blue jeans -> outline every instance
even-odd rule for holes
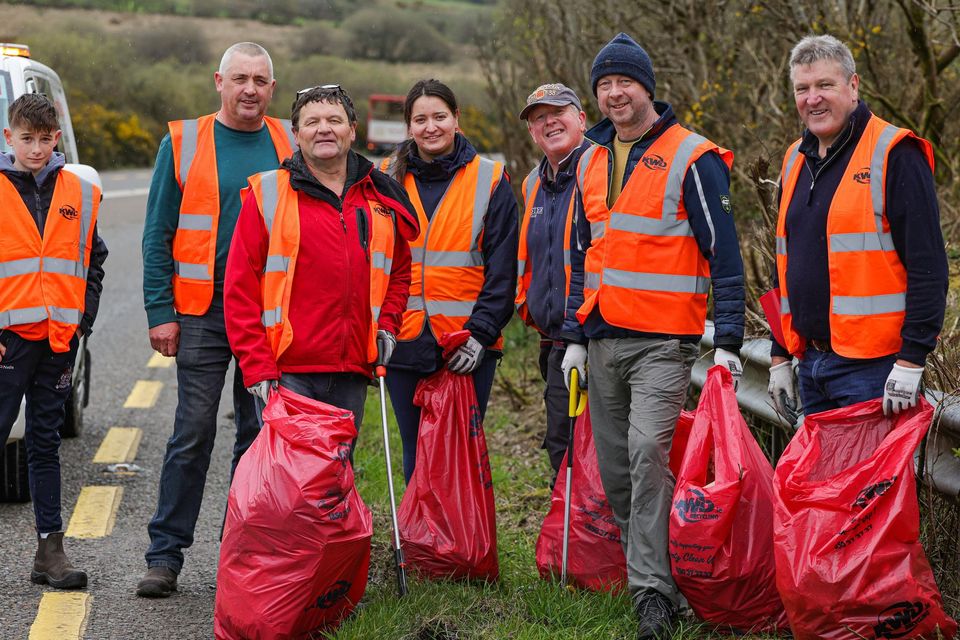
[[[149,567],[162,566],[179,573],[183,563],[182,550],[192,545],[217,429],[217,413],[228,367],[233,355],[227,340],[222,309],[213,307],[203,316],[181,316],[179,347],[176,355],[178,388],[178,404],[175,415],[173,436],[168,441],[160,479],[157,511],[147,528],[151,542],[145,557]],[[244,388],[241,371],[236,367],[232,389],[237,433],[231,468],[231,478],[240,458],[254,440],[259,430],[253,397]]]
[[[25,440],[27,452],[29,483],[35,514],[35,520],[38,533],[62,532],[61,505],[61,471],[59,457],[60,436],[59,430],[65,419],[65,405],[72,388],[71,376],[79,341],[75,335],[70,342],[70,350],[65,353],[56,353],[51,350],[48,340],[37,341],[27,340],[7,329],[0,332],[0,340],[7,350],[0,360],[0,446],[6,442],[20,409],[21,401],[26,395],[25,422]]]
[[[417,443],[421,413],[421,407],[412,404],[418,382],[434,374],[425,374],[387,367],[386,382],[401,438],[403,453],[403,466],[405,481],[408,485],[415,468]],[[498,363],[502,353],[488,351],[480,364],[472,374],[482,421],[484,417]]]
[[[808,346],[800,362],[798,372],[798,381],[804,416],[854,404],[883,396],[885,382],[896,360],[896,354],[874,359],[853,359],[844,357],[832,352],[823,352]]]

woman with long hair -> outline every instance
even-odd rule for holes
[[[415,466],[420,409],[412,403],[417,383],[444,366],[455,373],[473,376],[482,421],[490,393],[497,364],[502,354],[502,330],[513,315],[517,268],[518,224],[517,204],[502,164],[481,157],[459,130],[459,111],[454,93],[442,82],[432,79],[418,81],[407,94],[403,112],[410,136],[384,164],[385,170],[404,186],[418,213],[421,235],[410,243],[412,256],[412,279],[409,299],[397,345],[388,365],[386,382],[402,438],[404,478],[409,482]],[[467,342],[444,363],[437,340],[445,333],[464,329],[471,333]]]

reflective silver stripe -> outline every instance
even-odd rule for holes
[[[483,265],[482,253],[479,251],[429,251],[424,260],[424,265],[435,267],[470,267]]]
[[[710,255],[715,254],[715,242],[716,236],[715,229],[712,218],[711,210],[706,201],[698,171],[696,165],[692,163],[691,168],[698,194],[702,210],[708,226],[710,234]]]
[[[531,205],[531,201],[534,196],[534,192],[539,185],[539,175],[538,168],[531,171],[526,180],[526,185],[524,205],[528,209]]]
[[[381,310],[381,307],[377,306],[374,306],[373,308],[372,306],[373,318],[376,322],[379,318]]]
[[[471,315],[475,303],[471,301],[426,301],[428,315],[461,316],[467,316]]]
[[[53,273],[72,276],[83,279],[86,279],[86,271],[82,262],[67,259],[47,257],[43,259],[41,270],[46,273]]]
[[[611,269],[603,269],[603,281],[605,285],[638,290],[682,293],[705,294],[709,291],[709,280],[696,276],[687,276],[671,274],[648,273]]]
[[[895,251],[892,236],[888,233],[878,234],[874,232],[854,233],[833,234],[829,236],[830,253],[870,251]]]
[[[590,272],[585,274],[585,288],[594,290],[599,289],[600,285],[600,278],[598,274]]]
[[[0,313],[0,327],[4,327],[42,321],[48,318],[46,307],[34,307],[13,309],[6,311]]]
[[[187,181],[187,177],[194,159],[198,142],[198,121],[194,119],[182,121],[182,138],[180,154],[180,180],[181,186],[185,186]]]
[[[610,216],[609,227],[613,230],[655,236],[693,236],[688,220],[664,220],[633,215],[613,211]]]
[[[791,314],[789,300],[787,296],[782,296],[780,302],[780,307],[781,315]]]
[[[787,255],[787,243],[786,238],[782,237],[776,237],[776,255]]]
[[[885,184],[884,161],[892,141],[898,130],[895,126],[888,124],[883,130],[878,138],[872,154],[870,168],[870,187],[877,232],[882,234],[882,219],[884,212],[884,192]]]
[[[261,186],[263,215],[268,236],[268,242],[272,229],[278,206],[278,173],[275,169],[274,171],[265,172],[261,174]]]
[[[40,258],[26,258],[22,259],[14,260],[4,262],[0,262],[0,278],[14,277],[31,273],[35,273],[40,271]]]
[[[68,308],[63,308],[51,306],[49,307],[51,320],[64,323],[76,325],[80,323],[82,316],[82,312],[80,309]]]
[[[786,163],[786,173],[780,176],[780,182],[782,186],[792,173],[795,164],[799,156],[799,144],[795,144],[791,149]]]
[[[522,277],[525,271],[526,267],[526,260],[518,260],[518,268],[517,270],[518,278]]]
[[[905,294],[901,293],[870,296],[834,296],[832,300],[833,313],[837,315],[875,315],[901,312],[905,311]]]
[[[213,216],[206,214],[191,214],[179,213],[178,228],[186,230],[211,231],[213,224]]]
[[[81,229],[80,234],[78,259],[81,264],[82,277],[86,279],[86,270],[82,265],[85,257],[87,238],[91,228],[93,219],[93,185],[85,180],[80,179],[81,193]]]
[[[578,182],[581,192],[584,190],[584,183],[586,171],[592,157],[597,150],[598,146],[594,144],[587,148],[583,153],[578,163]]]
[[[424,310],[424,305],[422,296],[415,296],[411,295],[408,299],[407,306],[407,311],[420,311]]]
[[[270,327],[279,324],[281,320],[282,308],[278,306],[274,309],[263,311],[261,319],[264,327]]]
[[[707,141],[704,137],[694,133],[689,133],[681,143],[670,164],[664,194],[662,210],[662,217],[666,220],[675,220],[678,213],[679,205],[682,195],[682,185],[688,163],[696,147]]]
[[[387,258],[383,252],[374,252],[372,256],[372,264],[373,268],[380,269],[384,271],[388,275],[392,272],[392,258]]]
[[[475,195],[471,235],[471,250],[478,250],[478,243],[489,203],[491,198],[492,184],[495,165],[494,161],[481,157],[479,161],[477,184]]]
[[[280,119],[280,123],[281,123],[285,132],[289,143],[292,150],[297,150],[298,148],[294,135],[292,131],[292,121],[288,119]],[[285,158],[280,158],[279,158],[281,162]]]
[[[569,267],[571,264],[570,251],[568,248],[563,250],[563,261],[564,267]]]
[[[603,238],[605,230],[605,226],[604,222],[591,222],[590,225],[591,238],[595,240]]]
[[[284,273],[288,271],[290,257],[282,255],[268,255],[265,264],[264,273],[280,272]]]
[[[425,252],[424,247],[420,246],[421,247],[410,247],[411,255],[411,262],[417,262],[422,263],[424,259],[424,254]]]
[[[208,265],[204,263],[189,263],[174,261],[174,266],[176,274],[180,277],[198,280],[212,280],[213,278],[209,272]]]

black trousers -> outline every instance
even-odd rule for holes
[[[569,393],[564,382],[561,366],[566,346],[562,343],[549,340],[541,340],[539,364],[542,377],[546,384],[544,389],[543,396],[546,412],[546,432],[541,448],[546,450],[555,475],[559,470],[568,445],[569,419],[568,415]]]

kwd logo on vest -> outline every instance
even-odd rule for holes
[[[78,211],[71,205],[67,204],[59,208],[59,214],[63,217],[68,220],[75,220],[79,215]]]
[[[662,157],[656,154],[650,154],[643,157],[641,161],[647,169],[659,171],[665,171],[668,165]]]
[[[719,516],[722,510],[716,508],[712,500],[706,498],[702,492],[696,489],[691,488],[686,490],[688,498],[676,501],[675,508],[678,516],[685,522],[693,523],[708,520],[716,520]]]
[[[853,180],[858,183],[863,184],[870,184],[870,180],[871,174],[870,167],[864,167],[853,174]]]

